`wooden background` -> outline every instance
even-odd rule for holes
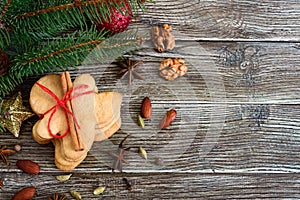
[[[168,23],[173,26],[173,33],[176,39],[176,47],[173,51],[161,54],[154,51],[149,40],[144,44],[143,48],[132,55],[133,59],[143,60],[144,64],[139,67],[140,73],[146,77],[146,81],[134,80],[132,87],[128,89],[126,80],[120,81],[117,73],[118,67],[113,64],[106,66],[87,66],[71,71],[72,78],[83,73],[89,73],[94,76],[100,91],[119,91],[123,94],[122,115],[123,123],[121,129],[106,144],[95,144],[85,161],[73,171],[71,179],[62,183],[55,179],[55,175],[68,174],[57,169],[53,163],[54,149],[52,144],[40,145],[33,141],[31,134],[32,124],[38,119],[32,118],[23,124],[20,138],[15,138],[9,133],[0,133],[0,144],[12,147],[16,144],[22,145],[22,151],[10,156],[11,165],[7,168],[2,162],[0,173],[5,185],[0,192],[0,199],[10,199],[14,193],[24,187],[33,185],[38,189],[34,199],[45,199],[56,191],[62,193],[66,193],[70,200],[69,190],[74,189],[81,193],[84,199],[259,199],[267,198],[276,199],[300,199],[300,158],[299,154],[300,148],[300,43],[300,2],[296,0],[283,1],[255,0],[186,1],[156,0],[156,4],[148,4],[147,9],[131,27],[138,26],[141,33],[149,33],[152,24],[161,23]],[[110,173],[111,160],[100,152],[110,149],[113,144],[117,145],[127,134],[131,134],[124,146],[142,147],[148,151],[148,161],[143,160],[138,154],[133,152],[128,155],[129,164],[124,164],[124,173]],[[159,77],[158,67],[160,61],[169,57],[183,57],[189,67],[189,74],[172,82],[166,81]],[[146,128],[142,129],[137,126],[136,119],[143,96],[150,96],[153,103],[153,118],[146,122]],[[41,174],[32,176],[21,172],[14,164],[19,159],[31,159],[41,165]],[[155,128],[163,114],[170,108],[175,108],[178,112],[178,117],[167,130],[160,131]],[[40,77],[32,77],[20,88],[26,104],[31,86]],[[104,194],[98,197],[93,195],[93,189],[100,185],[107,186]],[[123,180],[124,176],[133,184],[133,191],[128,191]],[[156,165],[154,160],[159,157],[164,161],[163,167]]]

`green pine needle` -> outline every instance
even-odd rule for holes
[[[2,123],[0,123],[0,133],[2,133],[6,131],[6,130]]]
[[[59,3],[52,3],[47,6],[35,6],[31,11],[26,7],[20,11],[20,9],[15,13],[9,13],[5,16],[10,19],[10,23],[14,25],[15,29],[24,34],[24,36],[39,40],[39,39],[47,37],[52,37],[56,34],[64,30],[76,27],[87,28],[87,20],[93,23],[100,23],[102,19],[109,19],[111,9],[119,9],[124,5],[124,1],[119,5],[114,1],[92,0],[82,0],[78,7],[74,1],[63,1]],[[129,3],[132,8],[135,13],[139,5],[136,1],[129,1]],[[33,1],[31,0],[27,0],[28,2]],[[12,0],[12,5],[14,2]],[[17,4],[16,6],[21,6]]]
[[[10,34],[5,30],[0,29],[0,49],[7,49],[8,47],[11,43],[11,41]]]
[[[9,73],[0,77],[0,98],[10,93],[29,76],[39,75],[47,73],[65,70],[84,64],[95,63],[111,63],[117,58],[125,53],[136,49],[141,41],[137,37],[137,31],[129,31],[111,36],[103,32],[99,33],[96,29],[95,24],[102,18],[108,19],[112,8],[121,9],[124,5],[124,1],[119,5],[117,1],[97,0],[81,0],[79,4],[74,5],[75,0],[53,0],[49,1],[41,0],[6,0],[0,2],[0,25],[4,25],[0,30],[0,49],[7,53],[11,60],[11,64]],[[128,0],[134,14],[144,6],[137,0]]]
[[[139,35],[137,31],[129,31],[131,30],[116,34],[106,39],[96,48],[87,56],[82,64],[107,64],[111,63],[119,57],[125,54],[125,53],[133,51],[140,47],[140,46],[143,41],[142,42],[142,37]]]
[[[27,51],[26,53],[16,56],[13,61],[14,65],[11,69],[11,73],[16,73],[18,77],[27,77],[28,72],[30,72],[30,75],[34,75],[43,74],[47,72],[60,70],[69,68],[80,64],[90,51],[91,48],[93,48],[104,40],[104,34],[99,32],[94,29],[91,29],[87,31],[77,31],[69,35],[65,38],[57,38],[49,43],[47,46],[38,48],[35,47]],[[78,34],[80,37],[76,38]]]
[[[30,51],[20,55],[16,56],[14,60],[12,61],[14,64],[10,71],[7,75],[0,77],[0,96],[4,96],[10,93],[17,86],[30,76],[69,69],[77,66],[81,64],[87,64],[92,62],[103,63],[107,63],[111,62],[125,53],[133,50],[140,46],[140,41],[137,37],[137,32],[128,31],[120,33],[106,39],[104,39],[104,34],[91,29],[91,30],[83,32],[79,31],[69,35],[67,38],[58,38],[39,50],[34,48]],[[77,33],[82,37],[76,38]]]

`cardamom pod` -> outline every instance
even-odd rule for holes
[[[142,115],[138,115],[138,125],[143,128],[145,127],[144,121],[142,117],[140,116]]]
[[[72,175],[73,174],[69,174],[67,175],[60,175],[56,176],[56,179],[59,181],[65,181],[69,180]]]
[[[74,190],[70,190],[70,192],[71,196],[75,198],[77,200],[82,200],[82,198],[79,192],[78,192]]]
[[[142,156],[143,158],[147,160],[147,153],[145,149],[141,147],[139,147],[139,152]]]
[[[94,195],[98,195],[102,194],[105,190],[106,189],[105,186],[99,186],[101,187],[96,187],[98,188],[94,189],[94,193],[93,191]]]

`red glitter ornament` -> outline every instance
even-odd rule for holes
[[[108,19],[104,19],[98,20],[100,21],[96,23],[97,28],[100,32],[103,28],[104,29],[113,33],[123,32],[129,25],[132,19],[132,13],[131,8],[127,1],[124,1],[122,5],[121,6],[121,2],[119,2],[120,7],[118,8],[114,8],[110,11],[110,15],[106,18]]]

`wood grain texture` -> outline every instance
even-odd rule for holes
[[[76,172],[84,172],[88,169],[89,173],[103,172],[108,173],[113,165],[113,158],[107,153],[116,151],[120,142],[127,134],[131,135],[125,143],[125,147],[131,147],[131,151],[126,157],[129,163],[122,166],[125,172],[137,173],[156,172],[190,172],[205,173],[214,172],[229,173],[234,172],[241,173],[248,172],[252,173],[267,172],[283,173],[300,171],[299,148],[299,139],[300,129],[298,125],[300,118],[300,105],[240,104],[242,105],[193,104],[193,106],[187,106],[183,103],[177,103],[178,117],[167,130],[161,130],[154,128],[158,125],[162,109],[160,103],[157,99],[153,105],[153,116],[150,121],[146,121],[146,129],[141,129],[137,124],[136,116],[138,111],[132,103],[130,113],[122,113],[123,124],[120,131],[114,135],[111,139],[101,143],[95,143],[84,162],[73,171]],[[22,145],[22,151],[10,156],[11,166],[2,168],[1,172],[20,172],[14,164],[19,159],[30,159],[40,164],[42,172],[58,172],[54,164],[54,149],[52,145],[40,145],[32,140],[30,125],[24,125],[22,134],[19,139],[12,139],[10,134],[1,134],[2,142],[11,147],[17,143]],[[148,152],[148,160],[144,160],[137,152],[140,145]],[[161,166],[156,164],[156,158],[161,158],[165,163]]]
[[[142,34],[149,34],[152,23],[170,23],[173,27],[173,33],[176,39],[176,46],[174,50],[162,54],[154,51],[151,43],[148,39],[141,49],[127,56],[145,62],[137,68],[141,74],[146,77],[145,81],[135,79],[131,87],[116,74],[119,69],[116,64],[82,66],[70,71],[73,79],[81,73],[90,73],[95,78],[99,91],[116,91],[121,93],[123,97],[121,114],[123,123],[121,129],[109,140],[103,143],[95,143],[84,162],[71,172],[74,176],[66,183],[60,183],[55,180],[55,175],[66,174],[57,169],[54,164],[54,148],[52,144],[40,145],[33,141],[31,134],[32,125],[37,121],[37,117],[32,118],[22,125],[20,138],[15,138],[8,132],[0,134],[0,145],[6,145],[12,148],[16,144],[20,144],[23,150],[9,157],[11,165],[7,167],[0,163],[0,179],[4,180],[5,187],[0,192],[0,199],[8,199],[20,188],[31,185],[37,186],[38,190],[35,199],[44,199],[55,191],[67,192],[71,189],[76,189],[87,199],[265,199],[299,199],[300,145],[300,86],[300,75],[299,15],[299,1],[189,1],[175,1],[165,0],[147,5],[148,9],[130,27],[138,27]],[[161,61],[169,57],[183,57],[190,70],[186,75],[172,82],[166,81],[159,76],[158,66]],[[115,151],[121,140],[130,133],[124,147],[131,147],[131,151],[127,157],[129,164],[124,164],[124,173],[111,173],[113,159],[108,155],[108,151]],[[140,111],[141,102],[145,96],[149,96],[153,104],[152,120],[145,120],[146,127],[142,130],[137,124],[137,115]],[[31,159],[41,165],[41,174],[34,176],[25,175],[14,164],[19,159]],[[168,129],[160,131],[157,127],[165,112],[172,108],[176,109],[179,115]],[[31,77],[17,89],[22,91],[25,103],[28,107],[29,90],[39,77]],[[104,185],[108,188],[102,197],[95,197],[91,192],[99,185]],[[124,176],[134,183],[134,189],[131,193],[125,189]],[[144,160],[136,151],[140,145],[148,152],[148,161]],[[157,158],[164,160],[162,166],[156,163]]]
[[[188,174],[175,173],[169,174],[103,174],[95,173],[93,174],[73,174],[70,180],[62,183],[57,181],[53,174],[47,174],[39,175],[39,179],[22,174],[6,174],[4,178],[5,185],[0,195],[1,199],[10,199],[15,192],[24,187],[33,185],[37,187],[37,192],[34,199],[41,200],[45,199],[56,191],[60,193],[66,193],[68,199],[72,199],[69,193],[70,189],[77,190],[81,194],[83,199],[162,199],[255,199],[300,199],[299,186],[299,175],[281,174],[270,174],[272,175],[259,174]],[[107,187],[102,195],[98,196],[93,195],[93,190],[100,185]],[[128,191],[123,180],[125,176],[132,184],[133,191]]]
[[[116,74],[119,69],[116,64],[95,66],[82,66],[77,70],[73,72],[73,76],[82,73],[91,73],[95,78],[100,91],[113,89],[129,95],[136,94],[146,93],[150,91],[154,94],[159,94],[160,99],[169,99],[171,95],[176,96],[175,100],[182,101],[180,100],[199,102],[246,102],[277,103],[281,104],[286,103],[299,103],[300,91],[299,85],[300,63],[300,50],[297,44],[291,43],[236,42],[228,43],[219,42],[217,43],[210,42],[182,41],[178,40],[173,51],[161,54],[154,51],[150,41],[146,42],[142,49],[135,53],[132,59],[143,60],[143,64],[139,66],[139,72],[147,79],[144,81],[137,79],[133,81],[133,85],[129,90],[127,85],[128,80],[119,80],[120,76]],[[161,61],[169,57],[180,57],[185,59],[186,64],[189,68],[186,76],[179,78],[174,82],[166,81],[160,77],[158,68]]]
[[[208,1],[198,1],[200,0],[188,1],[180,0],[175,2],[170,0],[158,1],[155,4],[149,4],[147,11],[140,19],[149,23],[170,23],[180,33],[177,38],[204,40],[256,40],[279,41],[299,41],[300,24],[298,19],[300,15],[299,8],[300,5],[298,0],[288,1],[269,1],[271,0],[258,1],[244,0],[240,1],[234,0]]]

